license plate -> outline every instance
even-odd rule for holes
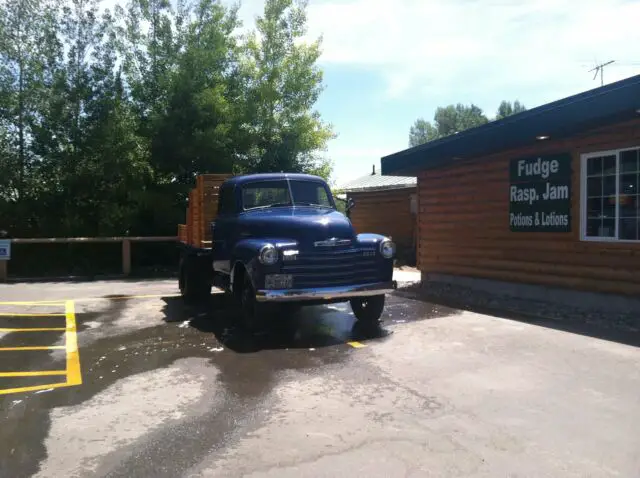
[[[289,289],[293,287],[293,276],[289,274],[271,274],[265,276],[265,289]]]

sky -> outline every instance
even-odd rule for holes
[[[640,73],[640,0],[313,0],[309,0],[307,34],[310,40],[322,37],[322,55],[319,63],[324,72],[325,89],[316,105],[324,120],[332,124],[339,137],[330,142],[326,153],[334,162],[334,178],[338,185],[371,172],[373,164],[379,172],[381,157],[407,148],[409,128],[419,116],[431,121],[437,107],[460,102],[477,104],[491,118],[502,100],[520,100],[528,109],[600,86],[600,77],[589,71],[598,63],[616,60],[604,69],[604,85]],[[253,27],[254,17],[262,12],[263,0],[242,0],[239,14],[246,27]]]
[[[600,78],[589,72],[596,64],[616,60],[604,69],[604,85],[640,74],[640,0],[309,0],[307,11],[308,41],[322,37],[322,54],[318,63],[324,72],[324,90],[315,106],[325,122],[332,124],[337,135],[324,154],[334,161],[334,182],[339,185],[370,173],[373,165],[380,171],[380,158],[407,148],[410,126],[420,117],[431,121],[437,107],[456,103],[477,104],[491,119],[502,100],[519,101],[531,108],[600,86]],[[256,16],[262,13],[265,0],[220,0],[229,5],[240,2],[239,14],[245,29],[253,29]],[[103,0],[102,7],[110,7],[125,0]]]

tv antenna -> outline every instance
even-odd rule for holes
[[[589,72],[595,71],[594,77],[593,79],[595,80],[599,72],[600,73],[601,85],[602,87],[603,85],[603,71],[605,66],[612,64],[615,60],[612,60],[605,63],[596,65],[593,69],[589,70]]]

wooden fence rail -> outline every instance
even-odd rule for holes
[[[178,238],[175,236],[137,237],[84,237],[62,238],[20,238],[10,239],[11,244],[47,244],[58,243],[62,244],[67,243],[113,243],[122,242],[122,271],[124,276],[130,275],[131,271],[131,242],[177,242]],[[9,260],[0,260],[0,282],[6,281],[8,277],[8,264]]]

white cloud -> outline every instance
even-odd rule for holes
[[[586,83],[592,86],[588,70],[595,60],[617,59],[619,63],[605,70],[605,80],[620,79],[634,73],[634,65],[625,67],[621,61],[640,63],[637,47],[640,42],[640,30],[636,27],[640,12],[640,2],[625,2],[617,0],[584,0],[578,1],[538,0],[429,0],[363,0],[316,2],[312,0],[308,9],[309,35],[313,37],[324,35],[322,63],[368,66],[377,67],[387,83],[387,94],[392,97],[414,95],[421,90],[445,91],[467,85],[477,89],[519,85],[524,89],[537,85]]]

